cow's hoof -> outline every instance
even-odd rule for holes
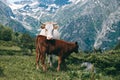
[[[60,68],[57,68],[58,73],[60,70]]]
[[[47,70],[47,68],[45,67],[43,67],[43,71],[46,72]]]
[[[38,70],[39,68],[37,65],[36,69]]]
[[[49,67],[52,67],[52,63],[48,64],[51,66]]]

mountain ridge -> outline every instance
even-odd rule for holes
[[[22,32],[26,32],[26,31],[22,24],[18,22],[16,22],[18,21],[11,19],[15,17],[15,16],[12,11],[10,7],[7,6],[7,5],[0,1],[0,16],[1,14],[0,19],[0,23],[6,26],[10,26],[14,31]],[[18,26],[19,24],[19,28]]]
[[[98,49],[100,48],[104,50],[110,49],[114,47],[117,43],[120,36],[120,1],[118,0],[108,0],[110,1],[104,0],[67,0],[64,2],[62,4],[60,0],[57,2],[58,4],[55,3],[56,0],[40,0],[32,2],[32,0],[27,1],[29,2],[24,2],[25,1],[23,0],[23,2],[15,3],[15,4],[20,6],[19,7],[18,9],[12,9],[15,16],[14,19],[15,20],[21,23],[25,26],[23,27],[32,33],[31,34],[35,35],[39,32],[38,31],[40,24],[40,22],[53,21],[58,23],[60,27],[59,30],[61,34],[61,39],[63,39],[69,41],[78,41],[79,45],[80,45],[80,49],[85,50],[91,50],[94,48]],[[20,7],[21,4],[24,6]]]

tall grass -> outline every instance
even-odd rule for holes
[[[0,80],[93,80],[91,79],[98,80],[118,80],[119,76],[115,77],[114,77],[110,75],[105,75],[102,73],[98,73],[100,72],[96,73],[90,72],[83,69],[82,70],[80,66],[81,64],[84,60],[86,56],[80,54],[76,55],[74,54],[67,59],[66,62],[67,67],[65,68],[64,69],[64,64],[62,67],[60,72],[57,72],[56,70],[56,66],[54,65],[58,63],[56,62],[55,62],[52,68],[49,68],[48,66],[48,70],[47,72],[43,72],[41,68],[38,70],[36,70],[35,61],[35,54],[32,55],[34,56],[26,56],[18,55],[20,56],[16,55],[10,56],[9,55],[5,56],[4,55],[0,56]]]

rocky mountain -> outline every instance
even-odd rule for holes
[[[1,1],[0,2],[0,24],[7,25],[5,26],[9,26],[15,31],[22,32],[26,32],[26,31],[22,24],[12,18],[16,17],[15,16],[12,11],[10,7],[9,7]]]
[[[40,25],[40,21],[42,21],[43,22],[52,20],[51,16],[53,16],[60,7],[67,4],[70,4],[69,0],[64,0],[66,1],[62,0],[19,0],[21,1],[17,1],[13,3],[8,4],[9,6],[12,10],[15,16],[15,18],[13,19],[15,19],[24,25],[25,28],[31,32],[31,34],[35,34],[37,33],[37,29],[38,29]]]
[[[54,20],[60,24],[62,26],[60,31],[63,39],[68,40],[75,41],[75,40],[79,42],[81,50],[91,50],[94,48],[98,49],[100,48],[104,50],[112,48],[117,44],[120,37],[120,1],[118,0],[109,0],[109,2],[106,0],[76,0],[78,1],[73,1],[73,3],[64,7],[60,8],[56,14],[54,15],[53,20]]]
[[[104,50],[105,49],[109,49],[114,47],[117,43],[120,38],[120,0],[20,0],[22,1],[18,1],[11,4],[8,4],[14,14],[13,19],[23,24],[25,29],[29,30],[31,33],[35,35],[37,32],[38,34],[37,30],[38,30],[40,25],[40,21],[44,22],[47,21],[54,21],[58,23],[60,27],[59,29],[61,33],[61,39],[63,39],[69,41],[78,41],[79,45],[80,45],[80,49],[85,50],[91,50],[94,48],[98,49],[100,48]]]
[[[120,36],[120,1],[118,0],[108,0],[110,1],[104,0],[79,0],[71,4],[64,7],[60,8],[58,12],[54,15],[53,19],[61,25],[62,25],[60,32],[61,31],[62,38],[66,40],[77,41],[78,41],[82,50],[91,50],[94,48],[98,49],[100,48],[104,50],[105,49],[109,49],[114,47],[117,43]]]

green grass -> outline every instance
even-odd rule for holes
[[[120,49],[118,50],[113,50],[107,51],[101,54],[99,53],[94,54],[92,53],[86,54],[81,52],[77,54],[72,54],[67,60],[66,58],[66,63],[67,67],[66,68],[63,64],[61,67],[61,71],[59,72],[56,71],[57,63],[57,59],[54,64],[52,68],[49,67],[47,63],[48,68],[47,72],[43,72],[41,67],[39,70],[36,70],[35,60],[36,60],[35,54],[35,50],[34,49],[34,53],[31,55],[27,49],[23,50],[19,47],[18,47],[16,43],[11,41],[5,42],[7,41],[1,41],[0,39],[0,80],[120,80]],[[93,63],[95,68],[96,68],[96,73],[95,73],[92,71],[88,71],[84,70],[84,68],[80,65],[84,62],[89,62]]]
[[[17,52],[18,55],[22,54],[23,51],[22,51],[20,47],[16,46],[12,46],[10,47],[1,45],[0,48],[0,55],[15,55]]]
[[[24,51],[13,42],[9,41],[10,42],[0,41],[1,45],[0,46],[0,80],[119,80],[120,78],[120,76],[118,75],[107,75],[103,73],[106,71],[100,70],[96,72],[98,73],[94,73],[89,71],[85,71],[85,70],[81,68],[81,63],[87,61],[91,62],[100,69],[103,69],[109,72],[113,71],[115,72],[116,70],[114,69],[118,69],[120,68],[116,66],[116,63],[119,67],[120,58],[119,60],[120,55],[115,55],[116,53],[119,54],[120,52],[120,50],[112,50],[108,52],[105,52],[105,54],[85,54],[83,53],[73,54],[66,60],[66,64],[67,66],[66,68],[63,64],[61,67],[61,71],[59,72],[56,71],[57,63],[57,59],[54,64],[52,68],[49,67],[47,63],[48,68],[47,72],[43,72],[41,66],[39,70],[36,70],[35,59],[36,61],[35,53],[35,49],[33,54],[29,56],[29,54],[27,50],[25,51],[24,49]],[[109,64],[113,63],[111,64],[115,63],[113,67],[108,67]],[[106,64],[108,64],[107,67],[103,65]],[[110,53],[110,55],[108,54],[106,53]],[[115,62],[114,60],[115,58]],[[103,62],[101,63],[99,62]],[[28,55],[25,55],[26,54]],[[103,63],[104,62],[104,64]]]
[[[16,46],[6,47],[8,46],[0,46],[0,50],[9,50],[20,51],[22,49],[20,47]]]
[[[64,80],[66,80],[67,76],[65,76],[66,74],[67,73],[63,71],[59,72],[54,71],[56,70],[51,71],[53,70],[48,70],[47,72],[43,72],[42,69],[38,70],[36,70],[35,65],[35,56],[0,56],[0,61],[1,75],[0,80],[9,80],[7,79],[12,80],[57,80],[55,79],[60,78],[60,80],[63,80],[64,77]]]
[[[0,50],[7,50],[20,51],[22,49],[16,45],[18,44],[12,41],[6,41],[0,40]]]
[[[55,62],[54,66],[53,64],[53,68],[48,68],[47,72],[43,72],[41,68],[38,70],[36,70],[35,61],[35,54],[32,56],[24,56],[12,55],[14,56],[4,55],[0,56],[0,80],[91,80],[91,76],[94,74],[83,70],[80,67],[81,62],[82,64],[82,57],[84,57],[80,54],[77,55],[77,57],[68,57],[70,58],[66,60],[67,68],[64,68],[64,64],[62,67],[60,72],[57,72],[56,69],[56,63],[58,62]],[[114,79],[112,76],[108,76],[101,74],[103,73],[97,73],[99,74],[95,74],[95,79],[98,80],[116,80],[118,79]],[[75,55],[76,56],[74,53],[73,56]]]

